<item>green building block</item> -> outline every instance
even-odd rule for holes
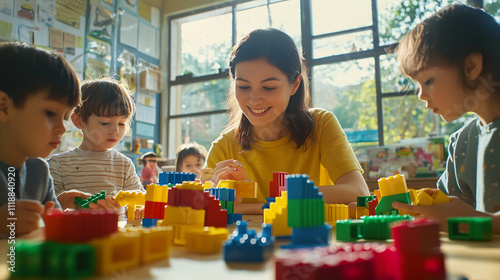
[[[393,208],[392,205],[393,202],[398,201],[408,204],[412,204],[411,203],[410,197],[408,192],[404,193],[402,193],[394,195],[387,196],[381,197],[381,198],[378,204],[375,209],[376,214],[379,215],[398,215],[399,211]]]
[[[80,197],[76,197],[75,200],[75,204],[76,204],[83,208],[88,209],[90,203],[96,203],[97,200],[101,199],[105,199],[105,195],[106,193],[105,191],[101,191],[100,193],[95,194],[88,198],[84,200]]]
[[[288,199],[288,226],[293,228],[294,227],[309,227],[322,226],[325,222],[325,216],[324,204],[325,204],[323,199]]]
[[[14,259],[15,269],[11,276],[14,278],[25,278],[38,277],[43,275],[43,271],[44,267],[43,260],[44,260],[43,247],[44,243],[42,242],[20,240],[16,240],[15,249],[14,253],[15,253]],[[9,255],[7,255],[7,263],[9,263]]]
[[[448,218],[448,225],[449,239],[483,241],[492,239],[492,221],[490,217],[456,217],[452,218]],[[468,227],[464,231],[463,227]]]
[[[370,240],[385,240],[391,238],[390,223],[397,221],[404,220],[413,220],[414,218],[409,215],[383,215],[379,216],[366,216],[362,217],[363,222],[363,239]]]
[[[234,212],[234,201],[220,201],[221,209],[226,209],[228,214],[233,214]]]
[[[340,220],[336,222],[336,240],[344,242],[354,242],[360,239],[363,239],[363,228],[364,220]]]
[[[373,200],[376,199],[376,195],[372,195],[368,196],[358,196],[357,199],[357,207],[364,207],[368,208],[368,202]]]

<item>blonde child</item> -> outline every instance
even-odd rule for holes
[[[207,155],[206,149],[202,146],[196,143],[192,143],[188,144],[182,144],[178,149],[176,153],[175,172],[195,173],[199,179],[201,175],[201,170],[205,163]]]
[[[493,17],[478,9],[459,4],[455,4],[446,7],[416,26],[400,43],[398,50],[398,58],[403,72],[417,82],[420,86],[418,98],[426,102],[428,108],[448,122],[455,120],[467,112],[474,112],[476,117],[469,122],[451,136],[446,170],[439,180],[437,187],[451,196],[451,203],[433,206],[417,206],[394,203],[395,208],[417,213],[421,216],[438,218],[445,229],[447,218],[455,216],[487,216],[493,218],[493,231],[500,234],[500,167],[500,26]]]
[[[30,232],[38,228],[41,215],[46,211],[54,207],[60,208],[55,193],[47,162],[41,158],[47,157],[61,142],[60,140],[65,131],[64,120],[68,120],[74,108],[80,101],[79,79],[70,64],[60,55],[19,43],[0,43],[0,143],[0,234],[7,234],[11,239],[13,231],[18,235]],[[87,198],[81,192],[61,193],[61,199],[79,197]]]
[[[81,86],[82,98],[82,104],[76,108],[71,118],[75,126],[83,131],[83,140],[79,147],[67,152],[55,155],[49,160],[50,169],[54,182],[56,194],[74,189],[93,194],[105,190],[108,197],[104,200],[99,200],[90,207],[102,207],[110,209],[119,209],[119,205],[112,198],[119,190],[142,190],[142,186],[131,159],[112,148],[120,142],[129,126],[130,120],[134,112],[134,104],[129,92],[122,84],[110,78],[85,81]]]
[[[234,206],[237,213],[262,213],[261,207],[269,193],[269,184],[275,171],[287,172],[291,174],[308,174],[322,192],[326,203],[348,203],[356,201],[357,196],[369,195],[369,190],[362,176],[362,170],[336,118],[332,113],[322,109],[311,109],[306,66],[292,38],[278,29],[259,29],[253,31],[245,37],[234,47],[230,58],[229,73],[232,84],[228,95],[230,115],[230,122],[227,130],[213,142],[207,160],[207,167],[214,169],[214,183],[226,179],[258,182],[257,199],[243,199],[242,203]]]

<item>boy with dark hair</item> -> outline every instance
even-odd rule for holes
[[[72,67],[63,56],[20,43],[0,43],[0,191],[0,233],[14,232],[18,234],[28,233],[38,228],[39,219],[44,212],[54,207],[60,208],[54,190],[53,182],[49,172],[49,167],[46,161],[42,159],[48,156],[61,142],[61,138],[65,131],[64,120],[68,120],[73,110],[80,102],[79,79]],[[84,195],[79,192],[64,194],[72,197]]]

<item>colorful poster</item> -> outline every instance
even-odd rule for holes
[[[56,11],[55,18],[60,21],[74,27],[74,28],[79,29],[80,17],[80,15],[76,12],[70,9],[63,5],[57,3],[56,7]]]
[[[85,0],[57,0],[57,4],[61,4],[74,11],[80,14],[81,15],[85,16],[86,12],[86,5],[87,1]]]
[[[35,21],[36,17],[37,0],[16,0],[15,4],[15,8],[14,10],[17,17],[32,21]]]
[[[38,21],[42,24],[49,27],[53,26],[55,13],[55,0],[39,0],[38,5]]]
[[[14,4],[14,0],[0,0],[0,13],[6,14],[7,15],[12,16],[12,13]]]
[[[103,40],[110,41],[112,35],[113,29],[113,25],[115,22],[115,14],[111,13],[106,6],[102,1],[93,0],[91,3],[91,9],[89,23],[89,34],[94,37]]]

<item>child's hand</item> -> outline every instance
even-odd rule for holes
[[[418,214],[417,217],[428,218],[432,218],[437,220],[440,222],[442,230],[447,230],[447,219],[451,217],[458,217],[481,216],[486,216],[486,213],[479,212],[474,209],[468,204],[464,201],[457,197],[450,196],[450,202],[448,203],[441,204],[429,206],[411,205],[400,202],[393,202],[392,206],[396,209]]]
[[[214,170],[214,177],[213,175],[212,180],[215,186],[222,180],[248,181],[249,181],[247,176],[243,165],[238,161],[233,159],[222,161],[216,164],[216,168]]]
[[[80,197],[84,200],[90,197],[91,195],[92,194],[82,192],[78,190],[70,190],[62,193],[57,196],[57,198],[63,210],[68,208],[71,209],[76,209],[76,205],[75,205],[74,201],[76,197]]]
[[[89,209],[104,209],[113,210],[118,212],[120,209],[120,205],[111,197],[107,197],[104,199],[100,199],[95,202],[97,203],[90,203],[89,205]]]
[[[12,218],[16,216],[17,220],[12,221],[15,225],[15,229],[16,235],[26,234],[35,230],[39,228],[39,222],[42,215],[47,211],[53,208],[55,204],[54,202],[47,202],[44,206],[37,201],[20,199],[16,201],[14,210],[15,216],[10,216],[8,210],[8,205],[7,203],[0,207],[0,218],[7,223],[7,226],[1,228],[0,231],[1,232],[9,234],[11,228],[7,227],[11,222],[6,219],[10,217]]]

